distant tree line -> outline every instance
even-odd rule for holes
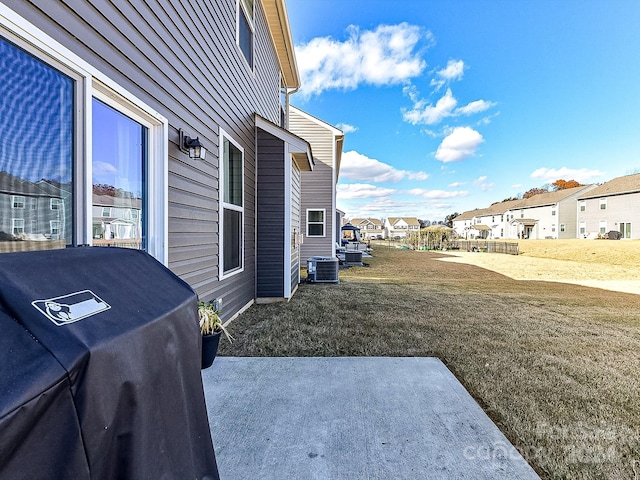
[[[114,186],[105,184],[93,184],[93,193],[97,195],[104,195],[121,198],[141,198],[141,196]]]

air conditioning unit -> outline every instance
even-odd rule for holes
[[[346,251],[345,254],[345,264],[349,266],[361,266],[363,265],[362,260],[362,252],[360,251]]]
[[[307,280],[313,283],[339,283],[338,273],[339,267],[338,259],[334,257],[325,257],[317,256],[307,259]]]

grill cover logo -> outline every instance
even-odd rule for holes
[[[101,299],[90,290],[85,290],[45,300],[36,300],[32,302],[32,305],[56,325],[61,326],[76,322],[111,308],[108,304]]]

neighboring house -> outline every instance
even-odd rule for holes
[[[586,192],[581,193],[577,198],[577,215],[578,225],[577,238],[583,238],[592,237],[612,231],[619,231],[623,239],[640,239],[640,174],[635,174],[615,178]]]
[[[295,289],[299,253],[297,171],[310,169],[312,164],[307,143],[286,131],[288,98],[300,85],[284,0],[242,0],[114,2],[103,0],[65,2],[0,0],[0,131],[0,170],[19,178],[10,185],[0,185],[0,190],[25,199],[32,198],[26,184],[42,179],[71,187],[53,213],[65,212],[64,243],[68,246],[95,245],[108,232],[102,210],[92,216],[92,184],[105,185],[140,196],[139,221],[123,219],[116,231],[132,235],[136,225],[142,230],[143,248],[191,285],[202,300],[223,299],[222,316],[226,321],[253,303],[264,285],[277,284],[278,288],[263,295],[287,299]],[[190,158],[187,139],[197,139],[207,151],[204,159]],[[259,165],[257,157],[280,167],[278,179]],[[265,219],[281,221],[283,232],[273,238]],[[39,233],[53,232],[49,220],[35,227]],[[262,262],[274,251],[279,251],[277,262]],[[335,210],[335,202],[327,202],[328,218]],[[18,232],[22,227],[17,224],[3,227]],[[262,201],[274,205],[260,211]]]
[[[485,208],[465,212],[453,219],[453,229],[460,238],[468,240],[479,239],[487,239],[495,236],[494,231],[500,227],[495,224],[495,217],[496,213],[490,208]]]
[[[577,227],[575,211],[577,197],[596,187],[589,185],[539,194],[526,199],[519,199],[496,203],[485,209],[478,209],[466,212],[453,219],[453,225],[456,232],[462,239],[497,239],[501,238],[510,239],[535,238],[575,238]]]
[[[470,211],[464,212],[453,219],[452,222],[453,229],[460,238],[467,239],[469,238],[469,230],[473,223],[474,214],[477,210]]]
[[[293,133],[309,142],[313,154],[314,166],[313,171],[301,171],[301,181],[302,201],[301,212],[304,238],[301,248],[301,256],[303,261],[310,257],[317,256],[331,257],[335,256],[335,243],[337,223],[336,218],[336,185],[338,178],[343,145],[344,135],[342,131],[327,123],[295,107],[290,106],[289,113],[289,130]]]
[[[120,197],[109,195],[101,195],[93,193],[92,222],[93,244],[103,246],[120,246],[132,248],[142,248],[142,198]]]
[[[37,181],[31,182],[10,174],[5,171],[0,171],[0,244],[9,241],[50,241],[51,245],[56,245],[60,243],[55,241],[65,239],[69,234],[66,218],[68,205],[64,202],[65,196],[60,188],[45,181]],[[18,245],[11,245],[13,251],[17,250]]]
[[[303,237],[301,233],[301,172],[311,172],[314,166],[309,144],[300,138],[258,116],[256,122],[258,128],[257,147],[257,251],[256,255],[257,275],[256,299],[260,304],[290,298],[295,292],[300,281],[301,243]]]
[[[390,217],[385,220],[384,227],[384,238],[391,238],[404,237],[409,233],[420,231],[420,223],[416,217]]]
[[[360,229],[361,236],[363,240],[378,238],[378,236],[382,237],[384,233],[384,225],[380,219],[372,218],[354,218],[349,222]]]
[[[510,218],[510,230],[508,238],[542,239],[546,238],[557,239],[576,238],[576,200],[578,196],[593,189],[594,185],[589,185],[539,194],[522,200],[521,202],[509,209],[507,213]]]

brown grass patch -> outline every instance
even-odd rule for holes
[[[476,266],[439,261],[443,254],[378,248],[368,267],[343,270],[340,285],[302,285],[290,303],[254,306],[229,325],[236,340],[232,345],[222,342],[220,354],[258,356],[436,356],[442,359],[543,478],[637,478],[640,468],[640,296],[560,283],[516,280]],[[499,254],[475,254],[501,258]]]
[[[450,255],[445,261],[471,264],[486,268],[518,280],[537,280],[570,283],[629,293],[640,294],[640,242],[632,241],[583,240],[526,240],[519,243],[520,255],[516,256],[452,251],[446,252]]]

